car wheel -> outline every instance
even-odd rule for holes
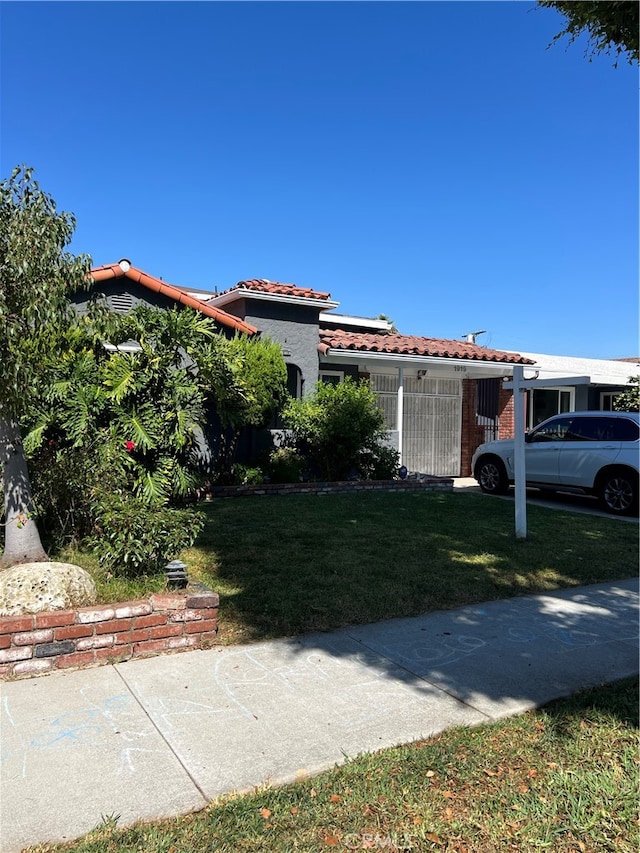
[[[497,457],[488,456],[480,459],[476,466],[475,477],[479,484],[482,491],[488,494],[507,494],[509,485],[505,467],[502,461]]]
[[[638,507],[638,479],[636,474],[623,469],[612,469],[599,480],[598,495],[602,505],[608,512],[619,515],[628,515],[637,513]]]

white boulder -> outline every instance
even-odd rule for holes
[[[92,578],[84,569],[73,564],[53,562],[40,562],[17,565],[0,572],[0,616],[10,616],[39,613],[45,611],[70,609],[95,603],[97,598],[96,588]]]

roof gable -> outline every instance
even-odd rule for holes
[[[124,259],[117,263],[94,268],[89,272],[94,282],[107,281],[111,279],[126,278],[139,284],[155,293],[159,293],[181,304],[192,308],[213,319],[222,326],[251,335],[258,331],[255,327],[221,309],[190,295],[181,288],[166,283],[159,279],[132,266],[129,261]]]

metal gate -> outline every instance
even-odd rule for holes
[[[461,380],[451,379],[405,377],[403,400],[403,463],[409,470],[439,476],[458,476],[460,471],[462,399]],[[371,382],[385,416],[387,427],[394,431],[397,427],[397,402],[398,380],[396,376],[383,374],[371,374]]]

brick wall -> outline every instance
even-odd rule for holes
[[[476,449],[484,440],[484,427],[476,425],[477,397],[477,387],[476,380],[463,380],[462,407],[461,445],[460,476],[465,477],[472,476],[471,465],[472,456]]]
[[[207,591],[195,594],[184,593],[154,594],[144,600],[11,617],[0,617],[0,676],[26,676],[74,667],[84,667],[184,649],[208,647],[217,635],[219,596],[215,593]]]
[[[499,439],[513,438],[515,433],[514,412],[514,404],[513,391],[509,389],[500,388],[499,405]]]
[[[453,491],[453,478],[445,477],[427,476],[423,475],[418,479],[372,481],[362,480],[326,483],[266,484],[254,485],[226,486],[210,487],[207,491],[207,497],[218,498],[250,496],[271,496],[301,494],[313,494],[318,495],[334,493],[346,493],[368,491],[400,492],[411,491]]]

